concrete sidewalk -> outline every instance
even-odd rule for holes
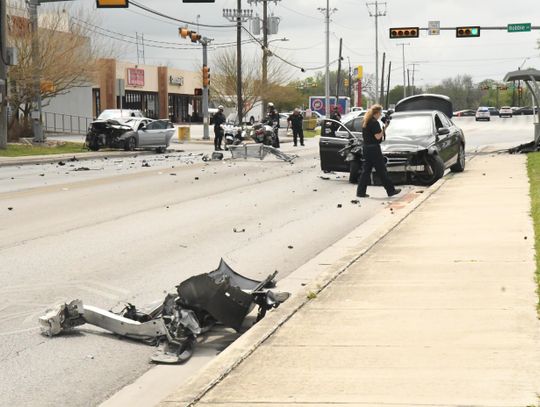
[[[246,359],[201,398],[197,406],[382,406],[537,406],[540,390],[540,334],[536,311],[534,244],[525,156],[483,155],[469,162],[466,172],[450,178],[436,193],[283,325]],[[186,405],[185,392],[180,391],[161,402],[161,406]]]

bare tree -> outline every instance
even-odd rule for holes
[[[211,98],[222,104],[234,107],[237,81],[236,69],[237,71],[236,54],[234,49],[225,49],[214,54],[211,70],[212,73],[210,86]],[[260,57],[245,55],[242,62],[242,90],[244,105],[243,107],[244,111],[250,110],[254,104],[261,100],[263,92],[261,78],[261,71],[262,63]],[[285,85],[290,78],[285,66],[280,60],[270,58],[268,68],[268,86],[266,90],[267,94],[273,92],[273,88],[279,87]]]
[[[38,64],[33,61],[31,52],[32,36],[30,22],[25,8],[20,6],[20,2],[12,2],[8,11],[9,16],[8,25],[8,41],[10,46],[15,47],[18,51],[18,64],[9,68],[8,75],[9,87],[8,102],[15,111],[8,125],[10,129],[22,116],[23,121],[27,122],[35,100],[34,79],[35,70],[39,70],[41,81],[41,96],[45,106],[49,98],[68,93],[72,88],[88,86],[95,82],[98,66],[97,61],[99,56],[110,56],[112,47],[107,47],[101,42],[92,40],[93,27],[92,18],[81,11],[76,15],[69,15],[66,9],[58,7],[49,10],[40,17]]]

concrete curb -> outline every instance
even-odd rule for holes
[[[56,161],[68,160],[74,157],[79,161],[95,159],[123,157],[134,157],[144,155],[155,154],[151,151],[119,152],[87,153],[52,154],[45,156],[36,156],[16,157],[0,157],[0,167],[15,166],[27,165],[44,164],[58,162]]]
[[[183,406],[193,406],[257,349],[262,344],[295,314],[305,306],[310,300],[308,296],[312,297],[317,295],[327,287],[387,235],[399,225],[411,214],[444,185],[450,176],[446,176],[425,190],[422,196],[418,197],[408,204],[401,210],[390,214],[384,212],[374,217],[382,221],[374,232],[362,238],[360,243],[348,249],[343,257],[324,271],[304,289],[294,295],[285,303],[276,310],[268,314],[265,318],[239,338],[212,361],[194,377],[174,393],[165,398],[159,405],[160,407]],[[326,250],[335,250],[341,241],[350,238],[350,234]]]

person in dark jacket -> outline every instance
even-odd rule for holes
[[[214,143],[215,151],[222,151],[221,145],[223,137],[223,130],[221,127],[222,124],[226,123],[226,119],[224,113],[223,114],[224,108],[221,104],[218,108],[218,112],[213,116],[214,124],[214,135],[215,133]]]
[[[263,122],[269,125],[274,127],[274,136],[275,142],[273,143],[273,147],[280,148],[280,143],[278,135],[280,118],[279,114],[276,109],[273,103],[271,101],[268,105],[268,112],[267,116]]]
[[[339,106],[334,106],[332,112],[330,116],[330,119],[340,122],[341,120],[341,115],[339,111]],[[331,122],[331,131],[333,136],[335,136],[335,132],[339,129],[340,125],[334,122]]]
[[[379,122],[382,115],[382,106],[377,104],[372,106],[364,116],[362,133],[363,141],[363,158],[364,162],[361,175],[357,189],[356,197],[370,197],[366,192],[368,183],[371,175],[372,169],[375,168],[376,172],[380,179],[389,197],[400,193],[402,189],[396,189],[390,179],[386,168],[386,164],[381,150],[380,143],[384,140],[386,127],[387,128],[390,122],[388,119],[382,129]]]
[[[303,122],[303,117],[298,108],[295,108],[292,114],[288,117],[287,121],[289,126],[291,127],[293,132],[294,146],[297,146],[298,137],[300,138],[300,142],[301,146],[304,146]]]

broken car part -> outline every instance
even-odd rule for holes
[[[159,363],[179,363],[188,360],[192,355],[197,336],[210,330],[214,325],[219,324],[239,331],[247,315],[258,305],[257,321],[263,318],[267,311],[277,307],[289,297],[289,293],[282,293],[270,291],[275,285],[274,281],[277,271],[261,281],[252,280],[233,271],[222,258],[217,269],[211,272],[191,277],[178,285],[175,293],[169,293],[162,302],[155,303],[144,310],[138,309],[133,304],[127,304],[120,314],[83,304],[81,300],[74,300],[68,303],[60,304],[49,310],[38,320],[43,334],[51,337],[84,324],[91,324],[121,336],[143,341],[149,344],[164,344],[158,353],[152,357],[152,361]]]

